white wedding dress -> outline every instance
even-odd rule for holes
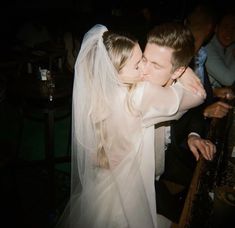
[[[141,115],[131,115],[127,110],[125,103],[126,88],[122,88],[117,98],[113,103],[111,114],[105,121],[106,131],[106,146],[111,169],[106,169],[94,168],[89,170],[89,174],[82,184],[83,187],[81,195],[77,193],[72,195],[69,207],[69,214],[66,223],[61,227],[76,228],[150,228],[157,227],[157,220],[154,181],[155,164],[154,153],[154,124],[166,120],[178,118],[185,110],[194,106],[200,102],[200,98],[188,92],[184,91],[182,86],[178,83],[168,89],[164,89],[161,87],[153,86],[148,83],[143,83],[136,89],[135,100],[135,104],[137,110],[141,110]],[[87,157],[91,160],[86,162],[92,166],[92,158]],[[120,129],[120,125],[125,127]]]

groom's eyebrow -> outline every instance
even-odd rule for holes
[[[163,66],[153,61],[150,61],[150,62],[158,67],[162,67]]]
[[[159,67],[161,67],[163,66],[157,63],[158,62],[148,60],[144,54],[143,53],[143,57],[141,58],[143,58],[150,62],[150,63]]]

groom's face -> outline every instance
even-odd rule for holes
[[[162,47],[155,44],[149,43],[147,43],[143,55],[143,70],[144,78],[147,78],[145,79],[152,82],[152,83],[164,86],[173,76],[171,59],[172,57],[173,49],[166,47]]]

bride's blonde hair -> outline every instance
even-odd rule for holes
[[[111,32],[112,31],[106,31],[103,35],[103,42],[111,61],[115,68],[118,74],[120,72],[125,65],[127,61],[131,56],[133,54],[133,50],[135,46],[139,42],[134,38],[127,34],[124,35]],[[109,163],[108,158],[103,145],[106,137],[105,134],[105,125],[104,121],[101,122],[96,124],[96,130],[97,134],[100,139],[100,142],[98,146],[97,154],[97,158],[98,166],[104,168],[109,168]],[[136,86],[135,82],[131,83],[128,80],[128,85],[125,81],[121,81],[121,83],[125,84],[128,88],[129,93],[128,94],[126,99],[128,108],[131,112],[134,112],[134,110],[131,97]]]
[[[114,66],[118,73],[122,70],[126,63],[128,59],[132,56],[134,47],[138,44],[138,43],[137,39],[136,39],[129,34],[124,34],[126,35],[114,33],[110,31],[106,31],[103,35],[103,42],[107,50],[109,56]],[[130,111],[134,112],[134,110],[131,97],[136,86],[136,82],[131,83],[130,81],[126,82],[125,82],[123,78],[121,82],[128,86],[129,93],[127,99],[127,104]]]

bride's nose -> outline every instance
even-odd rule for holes
[[[140,73],[144,75],[145,74],[147,74],[147,66],[146,62],[142,60],[139,64]]]

